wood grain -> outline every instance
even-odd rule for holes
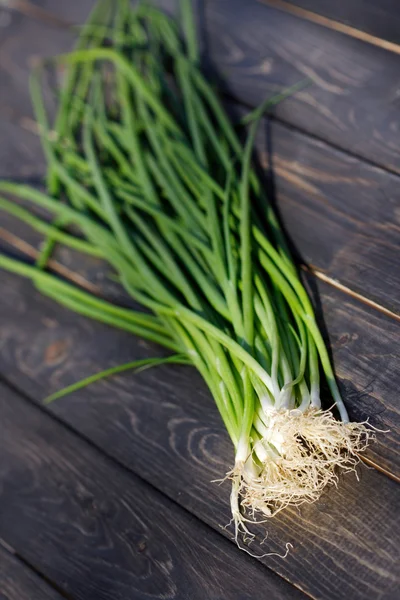
[[[224,475],[233,462],[232,450],[211,397],[197,374],[187,368],[161,368],[138,375],[128,374],[105,381],[50,406],[52,412],[99,447],[217,530],[230,537],[230,533],[219,528],[229,522],[229,485],[219,486],[210,482]],[[315,598],[327,600],[348,597],[362,600],[370,595],[394,600],[398,574],[395,563],[399,531],[395,523],[400,487],[388,478],[373,470],[361,467],[359,483],[353,475],[342,477],[338,489],[331,488],[318,503],[282,513],[266,525],[270,536],[264,545],[259,543],[265,534],[265,526],[258,528],[258,540],[252,546],[252,552],[259,555],[267,551],[282,552],[287,542],[293,543],[293,550],[285,560],[273,556],[263,558],[262,562]],[[1,334],[0,371],[16,386],[38,401],[51,391],[98,370],[136,358],[161,354],[155,346],[72,314],[40,296],[23,280],[5,274],[3,295],[0,300],[0,328]],[[399,420],[395,392],[379,391],[379,386],[390,386],[395,380],[387,369],[398,367],[393,357],[394,342],[389,329],[385,334],[382,322],[372,323],[368,339],[363,338],[366,323],[357,310],[333,298],[329,301],[323,298],[324,312],[330,329],[336,314],[342,321],[337,324],[332,342],[336,360],[345,371],[346,401],[355,416],[369,415],[374,423],[385,423],[392,418]],[[399,455],[388,450],[387,444],[396,446],[398,436],[394,430],[371,449],[371,456],[382,453],[384,461],[396,461]],[[55,361],[45,361],[54,345],[64,348]],[[376,336],[384,340],[388,334],[387,347],[377,346]],[[378,349],[378,356],[365,354],[365,348]]]
[[[398,126],[399,118],[398,92],[400,83],[399,59],[397,55],[274,9],[253,0],[214,0],[206,4],[207,52],[210,61],[220,76],[220,83],[228,93],[248,105],[256,105],[266,97],[305,78],[311,78],[313,85],[281,103],[274,111],[280,119],[336,146],[396,172],[400,171]]]
[[[398,200],[399,176],[391,174],[335,149],[328,145],[278,123],[264,120],[260,128],[258,139],[258,158],[264,169],[264,186],[274,200],[289,238],[300,261],[313,266],[357,293],[400,315],[400,204]],[[11,144],[6,165],[18,165],[21,174],[40,170],[40,162],[35,160],[34,146],[22,144],[23,136],[16,129],[10,139]],[[0,218],[1,226],[34,243],[38,243],[39,237],[33,235],[29,228],[21,226],[2,212]],[[20,154],[25,148],[31,150],[29,158],[24,160]]]
[[[159,540],[158,519],[151,515],[165,511],[165,499],[154,501],[133,491],[131,475],[121,474],[110,462],[98,467],[98,453],[83,446],[40,417],[16,409],[12,401],[6,407],[13,439],[7,441],[10,470],[6,522],[1,521],[11,539],[46,573],[79,598],[143,598],[144,582],[129,559],[138,548],[120,532],[132,521],[132,506]],[[391,57],[324,31],[249,2],[208,2],[210,56],[220,69],[226,69],[229,92],[252,105],[269,91],[298,80],[311,71],[318,84],[278,107],[278,117],[346,149],[397,171],[396,98],[398,75]],[[209,483],[230,468],[233,454],[211,397],[197,375],[185,368],[162,368],[157,371],[111,379],[51,406],[56,416],[216,530],[229,521],[229,487]],[[275,122],[271,138],[276,189],[283,218],[299,254],[307,260],[396,310],[398,214],[395,189],[399,179]],[[399,487],[378,473],[362,467],[358,484],[352,476],[341,477],[339,490],[331,489],[318,504],[283,513],[267,526],[270,536],[264,546],[259,543],[266,530],[261,528],[252,552],[283,551],[287,541],[295,546],[288,558],[266,557],[261,561],[317,599],[395,599],[399,584],[396,566],[400,535],[395,519],[399,506]],[[157,347],[71,314],[38,295],[28,283],[1,272],[0,323],[0,373],[36,401],[60,387],[108,366],[161,352]],[[370,450],[368,456],[389,472],[399,473],[399,412],[396,400],[399,382],[398,323],[319,282],[318,291],[338,374],[353,419],[371,418],[373,425],[390,429]],[[45,55],[59,52],[59,34],[47,36],[44,29],[17,16],[9,36],[0,32],[0,43],[6,46],[6,75],[0,74],[0,98],[3,139],[10,137],[9,149],[2,149],[0,175],[26,177],[43,172],[38,143],[31,130],[26,71],[32,49]],[[186,590],[196,589],[189,598],[204,598],[204,581],[217,581],[220,572],[227,573],[227,591],[214,586],[216,598],[247,597],[230,595],[234,572],[247,556],[221,562],[220,541],[210,559],[203,562],[204,537],[220,538],[195,520],[183,524],[162,524],[161,553],[181,557],[176,547],[183,548],[184,563],[170,573],[157,553],[151,554],[152,584],[163,590],[177,589],[177,598],[188,598]],[[85,261],[62,249],[56,257],[95,284],[103,295],[124,301],[98,260]],[[106,511],[93,509],[79,495],[81,488],[117,508],[117,527]],[[287,596],[287,589],[262,587],[258,568],[248,578],[260,588],[278,598]],[[82,565],[75,560],[77,540],[85,558]],[[192,550],[203,567],[193,574]],[[189,535],[202,540],[189,550]],[[19,477],[26,483],[20,498]],[[112,590],[101,594],[112,578]],[[35,247],[40,239],[27,236]],[[129,504],[120,510],[120,497]],[[48,552],[57,559],[49,565]],[[77,9],[88,7],[86,0]]]
[[[0,138],[8,142],[0,144],[0,176],[5,177],[23,176],[27,177],[44,171],[45,164],[39,138],[35,132],[34,116],[29,93],[29,74],[33,58],[52,55],[71,49],[75,35],[67,28],[61,29],[53,24],[32,18],[19,12],[0,8]],[[39,3],[42,8],[62,18],[70,18],[72,22],[82,23],[93,5],[93,0],[70,0],[66,3],[46,0]]]
[[[64,29],[43,21],[35,19],[17,12],[8,12],[3,10],[2,14],[4,19],[3,25],[0,29],[0,44],[1,48],[0,63],[0,87],[1,91],[0,100],[2,107],[0,114],[7,120],[13,120],[22,115],[32,117],[33,113],[30,100],[28,75],[34,59],[52,56],[71,49],[76,36],[75,32],[68,27]],[[94,5],[94,0],[71,0],[67,3],[48,0],[42,0],[39,6],[56,16],[80,25],[84,23],[91,9]]]
[[[332,2],[329,0],[289,0],[288,4],[290,4],[345,24],[372,35],[385,40],[400,44],[400,8],[397,0],[381,0],[379,3],[374,0],[348,0],[345,2]]]
[[[35,134],[28,130],[24,129],[21,123],[8,121],[0,116],[0,139],[4,141],[0,145],[0,178],[29,178],[45,172],[45,162],[39,138]]]
[[[274,185],[274,190],[285,227],[300,257],[347,287],[392,311],[400,313],[400,254],[398,250],[400,242],[400,212],[398,200],[399,177],[352,157],[310,137],[276,122],[265,122],[260,132],[258,145],[262,164],[270,170],[269,179]],[[2,47],[3,62],[9,68],[1,70],[0,79],[4,78],[0,99],[0,114],[8,115],[7,119],[0,120],[0,135],[9,142],[0,147],[0,176],[25,178],[44,173],[45,166],[39,140],[33,132],[33,124],[28,89],[28,66],[32,55],[55,54],[72,45],[72,35],[68,30],[60,32],[56,27],[27,18],[21,18],[12,24]],[[59,17],[70,15],[71,20],[83,19],[93,4],[92,0],[85,0],[82,5],[74,0],[69,9],[54,5],[49,1],[42,6],[47,10],[54,9]],[[161,0],[160,4],[165,9],[176,7],[176,0]],[[209,11],[211,16],[226,5],[218,0]],[[244,77],[238,72],[234,80],[240,82]],[[246,59],[255,55],[251,49],[246,53]],[[252,13],[250,9],[246,15],[250,20]],[[202,13],[198,7],[199,21]],[[15,113],[15,123],[11,117]]]
[[[62,600],[62,597],[56,590],[46,583],[27,566],[14,555],[0,546],[0,596],[1,600]]]
[[[318,314],[320,325],[324,327],[329,337],[328,341],[333,347],[333,355],[336,372],[344,387],[343,391],[353,417],[362,421],[372,416],[372,424],[381,429],[389,429],[391,433],[384,436],[379,443],[371,448],[370,458],[396,477],[400,477],[400,451],[397,439],[400,429],[400,418],[396,400],[396,391],[400,381],[400,362],[396,347],[400,329],[400,322],[338,290],[313,276],[308,278],[308,283]],[[126,307],[136,306],[114,279],[112,270],[100,260],[82,255],[63,247],[58,246],[54,255],[56,272],[67,278],[73,277],[73,281],[99,296]],[[325,238],[319,239],[319,223],[323,221],[324,212],[316,210],[318,221],[311,227],[304,209],[309,205],[306,197],[302,203],[294,204],[291,211],[287,209],[287,217],[295,233],[297,224],[303,223],[304,231],[297,227],[297,239],[302,234],[305,242],[321,256],[328,252],[325,243],[334,243],[335,238],[329,234],[336,231],[327,218]],[[11,247],[5,244],[1,225],[8,231],[15,231],[19,240],[28,240],[33,257],[36,249],[40,247],[41,237],[27,227],[0,213],[0,240],[5,250]],[[393,272],[394,287],[399,285],[398,279]],[[26,253],[26,249],[22,244],[21,250]],[[319,242],[313,246],[316,236]]]
[[[337,150],[323,142],[317,141],[276,122],[260,131],[259,144],[260,158],[270,176],[282,222],[301,260],[314,266],[353,290],[397,313],[400,314],[400,203],[398,197],[400,178]]]
[[[0,2],[0,139],[9,140],[8,144],[0,144],[0,177],[28,177],[45,172],[45,163],[40,142],[36,132],[34,116],[29,89],[29,75],[33,61],[38,58],[53,56],[72,49],[77,30],[67,26],[63,28],[55,21],[34,18],[31,12],[27,13],[3,9]],[[41,0],[39,4],[40,8],[60,21],[82,25],[95,4],[95,0],[68,0],[68,2],[54,2],[54,0]],[[176,0],[156,0],[156,4],[166,11],[176,10]],[[43,89],[48,104],[53,97],[49,90]]]
[[[271,597],[281,600],[288,598],[301,599],[304,595],[254,560],[239,552],[234,546],[139,479],[105,457],[44,413],[1,385],[0,400],[1,421],[3,430],[0,442],[0,470],[2,487],[0,521],[0,535],[47,577],[53,581],[71,598],[86,600],[142,600],[149,598],[192,600],[221,600],[225,599],[252,600],[260,590]],[[237,573],[243,569],[246,573],[238,586]]]

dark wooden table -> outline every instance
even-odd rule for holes
[[[229,528],[229,486],[212,483],[232,465],[232,450],[211,398],[200,378],[188,368],[164,367],[138,375],[120,375],[45,408],[40,402],[45,395],[100,369],[137,358],[160,354],[160,348],[71,313],[37,293],[28,281],[0,272],[0,598],[9,600],[70,599],[93,600],[145,599],[250,600],[301,598],[394,600],[399,597],[400,362],[399,358],[400,280],[400,8],[395,1],[349,0],[345,3],[302,1],[207,0],[197,6],[208,68],[218,73],[228,104],[253,106],[268,94],[308,76],[315,84],[280,105],[260,130],[259,152],[283,220],[301,262],[309,266],[307,278],[332,350],[336,370],[351,417],[390,431],[378,435],[357,475],[341,476],[338,489],[329,489],[318,503],[283,512],[268,524],[269,539],[252,545],[253,558],[235,548]],[[56,54],[71,47],[72,35],[67,23],[82,23],[93,0],[37,0],[34,6],[16,2],[23,12],[0,9],[0,177],[40,183],[45,167],[29,101],[28,74],[31,57]],[[101,262],[58,248],[50,268],[102,296],[124,302],[121,292]],[[0,244],[3,251],[34,257],[41,239],[4,214],[0,214]],[[261,554],[282,551],[288,542],[294,546],[286,559]],[[163,0],[164,7],[175,10],[174,0]]]

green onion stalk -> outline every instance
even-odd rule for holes
[[[32,96],[48,166],[45,191],[7,181],[0,182],[0,209],[9,212],[46,236],[41,255],[34,266],[0,254],[0,266],[31,279],[40,291],[74,311],[158,343],[173,352],[166,361],[194,365],[208,385],[235,450],[234,466],[227,476],[232,481],[231,506],[237,540],[240,533],[250,537],[249,522],[270,517],[287,506],[316,501],[327,484],[337,482],[337,467],[353,469],[371,434],[365,424],[350,423],[310,301],[301,281],[278,222],[253,163],[253,150],[260,119],[268,107],[294,92],[293,88],[268,101],[243,119],[241,130],[232,125],[215,90],[200,70],[198,45],[190,1],[181,0],[181,30],[176,22],[145,2],[132,9],[127,1],[100,0],[81,31],[74,51],[37,66],[31,81]],[[52,274],[47,264],[57,242],[109,262],[125,290],[144,310],[131,310],[109,303]],[[57,91],[58,107],[56,116],[50,116],[43,97],[43,78],[49,66],[63,68],[64,82]],[[116,367],[67,388],[47,399],[54,399],[105,376],[130,368],[146,368],[166,360],[150,359]],[[320,389],[321,373],[330,388],[329,410],[321,408]],[[54,217],[51,223],[24,207],[28,204],[46,209]],[[22,205],[9,197],[23,199]]]

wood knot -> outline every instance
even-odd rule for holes
[[[52,366],[61,363],[66,357],[68,353],[68,349],[70,344],[68,340],[59,340],[49,345],[46,350],[44,359],[46,365]]]
[[[355,334],[343,333],[337,340],[335,345],[338,347],[341,346],[346,346],[350,343],[358,339],[358,334]]]

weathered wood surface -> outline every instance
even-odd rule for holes
[[[260,130],[258,147],[262,164],[269,169],[285,227],[301,259],[360,294],[395,312],[400,313],[400,281],[397,275],[400,269],[400,224],[398,194],[400,178],[335,149],[326,143],[314,139],[277,122],[265,122]],[[32,55],[56,54],[72,45],[72,34],[51,25],[15,15],[2,45],[2,63],[12,66],[0,70],[0,136],[8,142],[0,146],[0,176],[22,178],[43,174],[45,165],[38,137],[34,133],[28,86],[28,66]],[[93,4],[92,0],[87,0],[77,7],[72,2],[71,21],[83,18]],[[175,0],[164,0],[161,4],[165,7],[176,4]],[[57,15],[66,15],[57,4]],[[42,5],[48,9],[53,5],[50,1]],[[232,32],[240,30],[232,24]]]
[[[0,177],[29,177],[45,172],[45,163],[36,129],[29,89],[29,74],[34,59],[52,56],[71,50],[76,36],[76,31],[71,28],[71,24],[82,25],[95,4],[95,0],[68,0],[68,2],[54,2],[54,0],[41,0],[37,3],[40,8],[61,21],[65,20],[65,27],[60,26],[56,21],[33,18],[31,13],[27,14],[2,8],[0,2],[0,139],[7,140],[7,144],[0,144]],[[158,0],[158,4],[166,10],[176,10],[176,0]],[[48,93],[46,97],[52,97]]]
[[[7,120],[15,121],[19,116],[29,117],[33,116],[29,93],[29,79],[28,75],[34,59],[51,56],[71,49],[75,34],[67,23],[83,24],[91,9],[95,4],[94,0],[70,1],[68,3],[46,0],[39,3],[41,7],[58,17],[66,20],[66,27],[60,27],[42,20],[35,19],[30,15],[24,15],[17,11],[10,11],[4,8],[0,9],[0,38],[1,50],[0,73],[1,104],[8,107],[6,112],[3,107],[0,116]]]
[[[211,398],[199,377],[187,369],[173,367],[111,379],[54,404],[50,410],[60,419],[218,531],[229,519],[229,487],[209,483],[231,467],[232,451]],[[393,310],[398,310],[396,237],[399,223],[396,196],[398,177],[379,170],[279,123],[272,122],[273,165],[279,206],[286,226],[300,255],[328,274]],[[395,567],[400,539],[395,517],[399,507],[399,488],[387,478],[363,467],[359,484],[352,476],[341,477],[340,488],[329,490],[318,504],[283,513],[267,526],[271,534],[265,545],[253,544],[252,552],[281,551],[287,541],[295,546],[287,559],[265,558],[263,562],[315,598],[395,599],[399,583]],[[37,402],[50,392],[97,370],[129,360],[160,353],[160,348],[77,316],[40,297],[28,283],[1,272],[0,323],[0,372]],[[392,474],[400,474],[400,461],[398,445],[399,415],[397,404],[399,365],[397,354],[398,322],[321,283],[317,283],[324,317],[331,343],[337,372],[352,416],[359,420],[369,417],[375,426],[391,429],[368,451],[370,459]],[[336,73],[333,57],[324,70],[321,58],[337,54],[337,34],[322,44],[319,59],[313,54],[309,68],[318,67],[321,114],[314,119],[316,96],[297,99],[287,121],[337,144],[329,128],[360,147],[350,150],[373,159],[371,147],[390,168],[399,148],[392,134],[395,105],[388,109],[385,77],[392,72],[393,91],[397,87],[391,60],[381,68],[380,61],[387,54],[366,54],[368,62],[350,84],[345,75],[351,61],[357,65],[360,45],[338,49],[344,62]],[[14,14],[13,26],[0,34],[0,69],[13,74],[0,81],[0,122],[0,135],[9,142],[0,155],[0,176],[29,177],[43,173],[44,164],[32,126],[27,83],[27,68],[31,54],[49,55],[69,47],[70,34],[59,29],[53,36],[41,21],[32,30],[32,21]],[[261,19],[255,18],[254,32],[246,26],[254,18],[253,2],[243,2],[242,8],[232,0],[228,18],[216,28],[217,35],[245,34],[250,67],[236,54],[231,67],[243,101],[252,103],[268,77],[256,63],[261,48],[265,68],[265,43],[277,38],[268,29],[295,27],[299,35],[311,34],[300,41],[310,48],[321,40],[318,26],[306,30],[297,18],[267,21],[261,37]],[[18,474],[37,468],[41,479],[49,488],[49,497],[58,507],[69,500],[68,491],[77,489],[71,475],[77,468],[95,496],[104,490],[111,495],[125,489],[125,473],[114,482],[115,467],[107,463],[107,485],[98,482],[93,458],[88,460],[77,437],[74,452],[82,453],[82,463],[63,459],[62,467],[71,482],[56,491],[46,476],[56,472],[22,446],[20,432],[19,449],[13,464]],[[102,512],[92,537],[86,537],[86,504],[82,507],[77,493],[70,502],[73,511],[72,532],[52,514],[54,527],[66,527],[66,542],[76,541],[74,523],[83,524],[86,558],[81,581],[76,582],[71,559],[69,567],[76,597],[98,598],[110,571],[93,550],[97,531],[107,531]],[[81,260],[66,250],[59,250],[56,258],[95,285],[100,294],[126,302],[97,260]],[[36,539],[26,541],[26,532],[44,522],[43,505],[29,512],[22,499],[14,511],[21,510],[23,526],[12,533],[12,512],[6,522],[7,531],[32,558],[39,550]],[[291,71],[288,66],[299,51],[289,36],[280,59],[271,53],[273,83],[281,85],[298,81],[302,56]],[[80,21],[93,3],[87,0],[59,3],[43,0],[40,5],[55,11],[79,11],[71,20]],[[51,430],[50,420],[40,421],[36,411],[34,440],[48,432],[50,441],[65,435]],[[206,536],[220,537],[191,518],[182,535],[192,535],[198,526],[201,545]],[[65,582],[62,568],[54,574],[43,555],[42,571]],[[221,0],[206,3],[208,20],[220,10]],[[21,432],[33,417],[21,418],[9,412]],[[100,581],[89,581],[91,565],[101,565]],[[40,239],[17,227],[16,231],[35,246]],[[180,570],[177,580],[178,592],[186,588],[186,577]],[[206,562],[200,577],[216,581]],[[372,90],[367,86],[378,65],[382,72],[374,80]],[[357,102],[365,92],[364,105],[368,111],[363,115]],[[59,545],[56,556],[68,562],[69,557]],[[13,228],[12,222],[2,215],[0,226]],[[53,548],[57,540],[49,534],[45,547]],[[382,123],[376,118],[376,107],[388,118]],[[58,460],[70,441],[62,442],[56,456]],[[346,118],[345,108],[353,103],[355,112]],[[46,445],[44,455],[54,457],[54,448]],[[328,114],[331,107],[339,106],[339,117]],[[278,80],[274,75],[281,72],[293,78]],[[175,529],[166,531],[165,537],[176,537]],[[209,36],[213,58],[216,41]],[[346,95],[334,88],[346,84]],[[278,108],[286,111],[293,99]],[[7,492],[17,498],[16,487]],[[124,557],[120,570],[126,574]],[[251,568],[246,566],[245,584]],[[41,503],[35,487],[35,502]]]
[[[289,0],[287,4],[296,6],[342,23],[358,30],[385,40],[400,44],[400,7],[397,0],[358,0],[350,0],[335,2],[328,0]],[[269,0],[259,0],[268,3]]]
[[[314,85],[278,106],[276,113],[280,118],[316,136],[400,173],[398,130],[399,117],[397,95],[400,79],[398,55],[274,9],[253,0],[215,0],[208,2],[201,0],[199,12],[202,26],[206,29],[204,38],[207,48],[207,54],[222,77],[221,82],[236,97],[247,104],[259,103],[269,93],[273,93],[306,77],[313,79]],[[1,63],[1,98],[12,100],[11,118],[16,122],[20,113],[32,115],[27,93],[27,80],[24,75],[32,57],[52,55],[70,47],[72,36],[69,30],[12,13],[10,18],[3,8],[3,19],[0,23]],[[93,5],[93,0],[73,1],[66,4],[43,0],[40,6],[72,22],[82,22]],[[169,10],[175,10],[178,0],[159,0],[158,4]],[[18,83],[18,93],[10,92],[16,78]]]
[[[99,447],[210,525],[228,537],[232,534],[219,528],[229,522],[229,484],[220,486],[210,481],[220,478],[230,468],[233,458],[232,449],[212,399],[198,375],[188,368],[162,367],[138,375],[128,374],[105,381],[53,404],[49,410]],[[348,596],[355,599],[382,594],[382,598],[393,598],[397,582],[396,546],[399,535],[395,516],[398,509],[400,487],[388,478],[373,470],[362,467],[358,484],[353,474],[341,478],[339,489],[331,488],[318,503],[283,512],[266,525],[270,535],[265,544],[260,545],[266,526],[258,528],[259,539],[252,546],[252,553],[283,551],[286,542],[293,543],[293,549],[285,560],[271,556],[261,561],[315,598],[338,599]],[[5,274],[0,309],[0,328],[2,335],[0,370],[16,386],[37,401],[53,390],[103,368],[137,358],[158,355],[158,348],[133,337],[75,315],[39,295],[28,282]],[[339,328],[342,335],[334,343],[334,352],[356,356],[356,365],[347,384],[354,409],[361,411],[355,416],[374,415],[383,423],[388,413],[386,398],[381,402],[370,395],[371,387],[364,395],[356,392],[354,383],[357,373],[363,373],[373,387],[372,378],[379,379],[382,369],[391,362],[390,356],[358,356],[358,348],[367,348],[351,327],[357,319],[357,311],[343,304],[338,311],[344,320]],[[334,301],[324,308],[328,320],[329,310],[336,311],[338,303]],[[392,378],[383,380],[389,385]]]
[[[379,442],[370,449],[370,458],[393,475],[400,477],[400,450],[399,446],[400,422],[396,391],[400,382],[400,364],[396,345],[400,331],[400,322],[375,309],[371,308],[312,276],[308,279],[312,291],[316,291],[315,300],[320,324],[325,327],[332,349],[335,369],[343,388],[343,393],[353,418],[360,421],[371,418],[371,424],[381,429],[390,429],[389,433],[379,438]],[[113,270],[98,259],[81,255],[62,246],[57,246],[52,265],[56,272],[92,293],[125,306],[133,306],[132,302],[113,277]],[[21,256],[40,247],[42,237],[27,226],[0,211],[0,243],[6,251],[23,252]],[[320,239],[315,248],[325,250],[326,239]],[[302,210],[294,203],[293,212],[302,216]],[[4,313],[5,318],[15,319],[15,315],[8,316],[5,308]],[[305,236],[305,240],[313,240],[313,236]],[[16,234],[16,238],[9,237],[9,232]],[[294,218],[288,210],[287,219]],[[392,279],[399,284],[394,272]],[[315,227],[316,236],[319,237],[319,230]],[[29,248],[24,247],[25,242],[29,242]],[[297,229],[294,221],[292,229]],[[327,232],[331,230],[328,222]],[[391,290],[387,288],[388,298]],[[25,318],[31,318],[29,312]],[[303,209],[307,202],[305,197]]]
[[[5,386],[0,384],[0,412],[3,431],[0,440],[0,467],[2,488],[0,519],[0,535],[24,558],[60,587],[70,598],[86,600],[142,600],[146,598],[193,600],[223,600],[254,600],[262,589],[264,594],[277,600],[306,598],[303,594],[257,562],[237,550],[234,546],[152,488],[94,449],[88,444]],[[238,574],[243,570],[247,573],[238,586]]]
[[[3,548],[0,543],[0,600],[62,600],[62,596],[53,588],[42,580],[39,576],[15,556]]]
[[[324,326],[328,336],[327,340],[332,346],[335,369],[343,388],[343,393],[353,418],[360,421],[371,418],[371,424],[381,429],[390,429],[389,433],[379,439],[379,443],[370,449],[370,458],[382,468],[400,478],[400,450],[399,446],[400,416],[397,405],[397,391],[400,381],[400,364],[396,345],[400,331],[400,322],[376,310],[311,276],[308,279],[311,291],[316,291],[315,300],[320,324]],[[96,295],[125,306],[133,306],[132,302],[114,279],[112,269],[100,260],[82,255],[58,245],[53,256],[55,262],[50,265],[56,272]],[[23,256],[31,250],[34,258],[34,250],[40,247],[42,237],[27,226],[0,211],[0,242],[6,250],[21,251]],[[319,231],[316,225],[315,234],[319,240],[315,247],[318,252],[325,249],[326,239],[319,239]],[[292,213],[300,215],[307,204],[306,197],[301,208],[295,202]],[[296,220],[288,209],[287,218],[293,218],[293,229],[296,230]],[[314,234],[303,239],[314,242]],[[396,286],[400,284],[394,272],[393,277]],[[8,236],[9,232],[17,234],[15,238]],[[326,229],[327,233],[332,230],[328,223]],[[316,212],[322,220],[324,214]],[[24,247],[25,242],[29,242],[29,248]],[[305,218],[304,232],[308,224]],[[390,299],[390,288],[386,290]]]
[[[315,136],[394,171],[400,172],[399,112],[398,93],[400,82],[399,56],[371,45],[269,7],[254,0],[215,0],[206,3],[207,54],[220,76],[220,83],[231,95],[248,105],[256,105],[269,95],[306,78],[312,78],[313,85],[281,103],[274,112],[279,118]]]
[[[38,137],[35,132],[35,126],[29,92],[29,73],[33,58],[53,55],[70,49],[74,38],[68,27],[63,28],[49,22],[45,22],[0,6],[0,139],[8,141],[0,145],[0,177],[28,177],[44,170],[45,164]],[[68,19],[72,22],[83,23],[94,3],[93,0],[70,0],[66,2],[55,2],[51,0],[44,0],[37,4],[42,8],[51,12],[60,18]]]
[[[375,167],[278,123],[263,121],[258,138],[258,157],[265,169],[265,186],[275,200],[282,222],[301,261],[312,266],[356,292],[400,315],[400,251],[400,214],[398,196],[400,177]],[[12,146],[7,163],[13,163],[19,172],[13,176],[20,177],[37,169],[37,175],[41,170],[40,162],[35,161],[34,151],[25,158],[21,154],[31,147],[23,144],[26,134],[15,128],[10,138]],[[2,225],[18,234],[21,228],[5,215],[0,214]],[[33,238],[31,232],[25,227],[23,237],[27,239]]]
[[[399,190],[400,178],[337,150],[325,143],[311,138],[274,122],[266,131],[270,133],[269,139],[260,131],[260,159],[269,169],[282,221],[290,238],[304,263],[310,264],[360,294],[400,314],[400,213]],[[269,145],[270,154],[265,152]]]

